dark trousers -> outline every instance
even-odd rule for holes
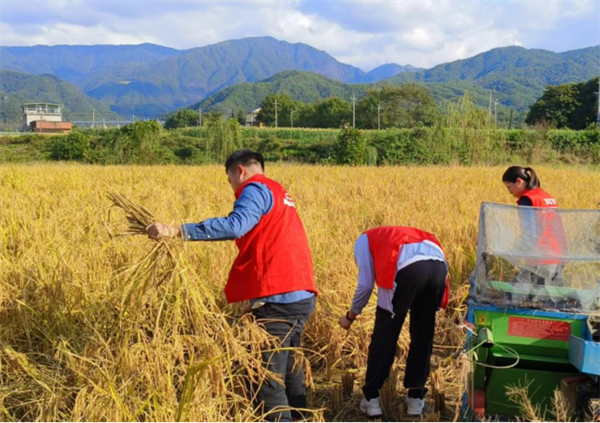
[[[370,344],[367,365],[366,380],[363,389],[366,400],[379,397],[379,392],[388,376],[394,360],[398,340],[404,321],[409,309],[411,313],[410,324],[410,347],[406,365],[404,385],[408,390],[408,396],[412,398],[423,398],[426,392],[425,386],[429,373],[435,325],[435,314],[441,303],[445,289],[446,267],[442,261],[428,260],[415,262],[400,270],[396,276],[396,288],[392,302],[395,315],[378,307],[376,313],[375,325]]]
[[[295,410],[290,411],[290,408],[306,408],[306,389],[304,385],[304,369],[299,366],[294,369],[294,353],[288,350],[273,352],[269,351],[263,352],[263,360],[268,369],[279,375],[285,383],[282,384],[272,380],[266,381],[258,388],[257,401],[262,404],[264,412],[269,413],[266,420],[273,421],[291,421],[302,417],[301,413]],[[290,304],[284,304],[268,303],[252,312],[259,323],[263,325],[268,333],[281,339],[281,348],[300,347],[303,327],[315,307],[315,296]]]

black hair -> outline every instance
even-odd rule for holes
[[[526,184],[526,189],[532,189],[541,187],[541,183],[534,170],[529,167],[513,166],[508,168],[505,172],[502,177],[502,181],[505,182],[516,183],[518,178],[522,179]]]
[[[252,151],[248,149],[241,149],[231,154],[227,159],[225,163],[225,168],[226,172],[239,165],[246,166],[253,164],[259,164],[264,172],[265,167],[263,155],[261,153]]]

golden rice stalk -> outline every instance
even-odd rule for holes
[[[130,305],[133,298],[140,299],[149,289],[156,288],[165,282],[173,279],[177,258],[174,252],[165,239],[160,239],[157,243],[135,268],[125,283],[125,292],[121,305],[121,310],[125,311]],[[147,235],[146,227],[156,221],[153,214],[144,207],[133,202],[116,191],[110,191],[107,195],[113,206],[123,210],[129,225],[126,231],[118,235]]]
[[[342,391],[344,396],[347,397],[351,397],[353,394],[354,390],[355,374],[351,372],[344,372],[342,375]]]
[[[529,389],[532,383],[525,380],[522,384],[520,382],[516,384],[506,386],[506,394],[510,401],[518,405],[520,410],[521,416],[525,421],[546,421],[545,413],[543,413],[539,405],[533,405],[530,396]]]
[[[434,411],[443,414],[445,411],[445,402],[444,375],[444,370],[440,367],[431,374],[431,394],[433,398],[434,404]]]
[[[600,400],[596,399],[591,399],[593,400],[590,400],[589,410],[586,417],[586,421],[593,422],[600,422]]]
[[[106,195],[113,204],[113,207],[117,207],[123,210],[129,223],[128,230],[122,234],[137,235],[146,235],[146,227],[156,221],[152,213],[142,206],[136,204],[131,201],[116,191],[111,191]]]
[[[573,421],[573,413],[574,411],[572,405],[569,403],[560,389],[554,389],[554,395],[552,401],[552,408],[550,412],[554,417],[554,421],[559,422],[568,422]]]
[[[243,318],[233,327],[231,323],[239,307],[226,305],[221,291],[235,247],[229,243],[190,244],[182,257],[178,242],[106,238],[107,221],[98,217],[98,211],[110,206],[118,230],[144,235],[145,225],[173,210],[181,217],[211,215],[231,209],[221,166],[185,167],[157,166],[93,166],[41,164],[0,166],[1,213],[0,222],[0,421],[175,421],[181,408],[181,419],[201,421],[257,421],[262,418],[252,402],[251,382],[264,376],[260,352],[268,337],[251,319]],[[316,411],[312,420],[363,421],[365,417],[357,408],[362,395],[358,388],[351,398],[343,397],[336,414],[331,414],[330,400],[343,372],[355,372],[357,385],[362,385],[376,307],[373,299],[348,332],[338,327],[337,319],[345,313],[354,293],[356,269],[352,254],[357,235],[376,225],[403,225],[419,227],[437,234],[447,253],[453,288],[448,311],[438,314],[432,368],[441,368],[447,411],[454,410],[454,415],[440,415],[440,419],[461,419],[462,395],[470,366],[464,354],[444,362],[453,352],[463,350],[465,336],[460,327],[477,247],[478,215],[481,201],[512,202],[499,178],[506,167],[356,167],[350,172],[338,167],[271,165],[269,175],[284,184],[296,200],[311,244],[319,293],[316,311],[304,328],[304,355],[311,361],[316,388],[309,396],[309,408]],[[565,208],[597,208],[600,181],[595,170],[584,166],[551,167],[535,165],[546,186]],[[171,279],[134,288],[125,317],[120,306],[131,285],[130,276],[138,269],[138,281],[151,275],[136,267],[154,247],[168,245],[176,259]],[[135,188],[140,197],[153,195],[152,213],[138,207],[131,229],[122,209],[106,198],[107,186],[124,194]],[[444,209],[444,219],[439,219],[439,197],[461,185],[461,195]],[[190,384],[194,366],[216,357],[224,357],[205,367],[198,383]],[[414,185],[420,187],[423,198],[432,199],[410,208]],[[400,386],[393,399],[393,411],[401,411],[403,391]],[[595,405],[596,412],[582,418],[600,422],[600,404]],[[402,380],[404,363],[398,359],[395,364]],[[199,179],[204,201],[197,201]],[[176,192],[179,200],[175,205],[168,197]],[[408,333],[403,332],[401,346],[407,345]],[[116,204],[128,204],[116,195]],[[152,256],[145,264],[151,268]],[[436,412],[422,418],[432,419]]]

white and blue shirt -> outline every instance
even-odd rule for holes
[[[356,241],[354,249],[354,255],[355,261],[358,267],[358,284],[354,296],[350,310],[357,315],[361,313],[363,309],[367,304],[375,286],[375,272],[373,262],[373,258],[370,251],[368,238],[366,234],[362,234]],[[425,241],[417,243],[405,244],[400,246],[399,256],[397,262],[397,272],[409,265],[418,261],[433,260],[441,261],[447,264],[442,249],[434,243],[429,241]],[[392,302],[396,286],[395,281],[393,289],[382,288],[378,286],[377,297],[377,306],[394,314]]]

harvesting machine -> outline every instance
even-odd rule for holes
[[[466,418],[476,420],[486,418],[512,419],[520,413],[519,405],[508,398],[507,389],[518,386],[525,388],[532,403],[541,413],[551,408],[555,389],[561,390],[573,410],[582,414],[590,411],[590,404],[600,396],[600,210],[576,210],[524,207],[483,203],[480,210],[477,256],[475,268],[470,281],[470,294],[464,326],[467,330],[466,350],[470,368],[463,404]]]

